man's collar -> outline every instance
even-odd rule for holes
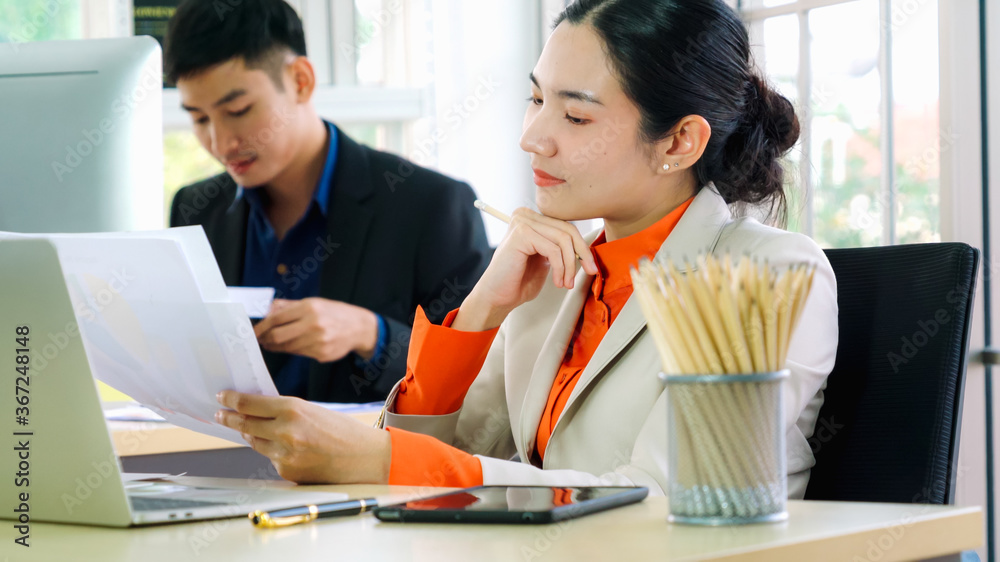
[[[324,217],[327,217],[330,192],[337,161],[338,146],[339,142],[337,128],[331,123],[324,120],[328,133],[328,149],[323,171],[314,193],[313,198],[318,205]]]

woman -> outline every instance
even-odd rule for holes
[[[807,441],[814,428],[826,377],[834,363],[837,340],[836,280],[821,250],[808,238],[731,216],[729,205],[767,204],[783,213],[782,170],[777,159],[797,141],[799,125],[789,101],[769,89],[750,66],[747,32],[734,12],[720,0],[578,0],[562,14],[533,72],[521,146],[531,156],[539,213],[519,208],[486,273],[463,304],[436,327],[418,310],[405,375],[387,401],[386,429],[373,429],[300,400],[220,393],[219,422],[241,431],[255,449],[270,457],[282,476],[295,481],[463,486],[481,484],[646,485],[656,494],[666,489],[666,398],[657,376],[660,360],[632,291],[628,268],[644,257],[692,258],[701,253],[752,255],[776,265],[805,262],[817,265],[813,289],[790,347],[784,396],[790,498],[802,497],[813,460]],[[605,229],[585,238],[568,221],[603,217]]]

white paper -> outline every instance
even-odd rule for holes
[[[180,227],[157,231],[92,233],[66,234],[62,233],[52,234],[26,235],[14,233],[1,233],[19,237],[40,237],[66,239],[137,239],[155,239],[175,241],[183,247],[185,259],[205,302],[229,302],[229,295],[211,247],[200,224],[194,226]]]
[[[132,404],[103,410],[106,421],[139,422],[161,422],[165,421],[163,417],[153,412],[149,409],[139,404]]]
[[[175,475],[167,473],[126,473],[122,472],[122,478],[125,483],[138,483],[149,480],[152,481],[177,477],[182,476],[187,473],[183,473]]]
[[[254,319],[258,319],[266,317],[274,300],[275,290],[273,287],[228,287],[229,302],[239,303],[243,305],[249,318]]]
[[[20,235],[0,232],[0,239],[33,237],[50,239],[57,251],[82,339],[94,377],[124,393],[176,425],[239,443],[245,444],[239,433],[214,422],[214,414],[221,407],[214,398],[220,390],[233,389],[243,392],[274,396],[278,395],[263,360],[243,304],[231,302],[206,237],[199,226],[155,232],[95,234]]]
[[[384,402],[361,403],[339,403],[313,402],[329,410],[347,414],[363,414],[380,412],[384,406]]]

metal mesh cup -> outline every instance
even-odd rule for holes
[[[669,518],[670,522],[709,525],[719,525],[782,521],[786,519],[787,478],[781,383],[789,374],[788,369],[776,372],[733,375],[659,375],[667,387],[668,407],[668,478]]]

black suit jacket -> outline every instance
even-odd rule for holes
[[[327,239],[315,242],[321,268],[319,297],[355,304],[382,315],[388,325],[387,344],[383,360],[365,368],[354,354],[329,364],[311,361],[306,399],[337,402],[366,402],[384,399],[395,383],[404,376],[412,321],[417,304],[422,306],[432,320],[438,322],[451,310],[459,306],[483,272],[491,255],[480,213],[473,206],[474,194],[470,186],[413,164],[401,158],[360,145],[339,130],[337,161],[329,197]],[[235,202],[237,185],[226,173],[181,189],[172,202],[170,226],[203,225],[227,286],[242,285],[249,203],[243,198]],[[287,355],[263,352],[271,374],[277,373]]]

